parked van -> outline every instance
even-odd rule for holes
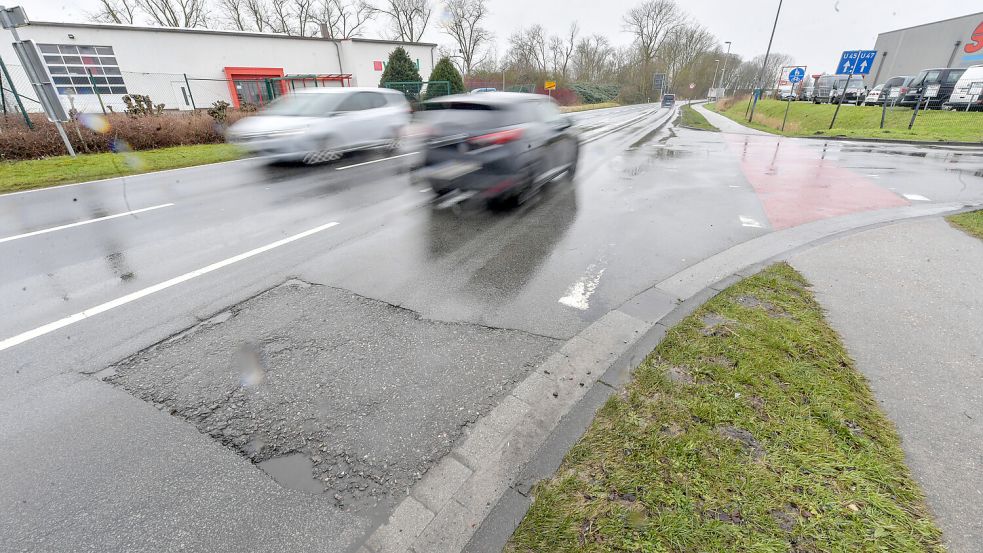
[[[822,74],[816,81],[812,99],[814,103],[838,103],[842,94],[844,102],[856,103],[863,94],[865,86],[862,77],[858,76],[850,77],[844,76]]]
[[[944,105],[948,108],[959,110],[983,111],[983,93],[978,92],[974,95],[970,94],[971,88],[974,83],[979,83],[977,88],[983,87],[983,65],[974,65],[966,69],[955,85],[954,89],[948,100]]]
[[[922,70],[911,82],[907,92],[899,104],[908,107],[914,107],[928,87],[932,85],[940,85],[939,91],[936,96],[924,100],[921,108],[939,109],[948,100],[960,78],[966,70],[965,68],[936,68]]]
[[[913,76],[894,76],[887,80],[883,85],[881,92],[881,102],[886,102],[890,105],[900,102],[907,93],[910,85],[914,78]],[[898,89],[898,94],[892,98],[892,89]]]

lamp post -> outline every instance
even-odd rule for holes
[[[753,102],[750,111],[749,122],[752,120],[758,99],[759,94],[758,91],[761,86],[761,80],[767,65],[770,52],[782,5],[783,0],[779,0],[778,9],[777,7],[776,15],[762,67],[756,80],[755,88],[752,94],[753,96]]]
[[[727,51],[724,60],[723,69],[721,73],[721,77],[720,81],[723,86],[724,90],[724,96],[726,96],[726,82],[725,77],[727,66],[728,61],[732,43],[729,41],[724,42],[727,46]]]
[[[711,89],[711,95],[716,87],[716,82],[717,72],[719,65],[720,60],[716,58],[715,63],[715,68],[714,75],[712,80]]]

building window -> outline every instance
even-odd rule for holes
[[[106,46],[39,44],[40,51],[59,94],[65,95],[72,94],[79,95],[98,94],[115,94],[122,95],[128,93],[112,47]]]

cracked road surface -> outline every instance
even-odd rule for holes
[[[703,260],[781,229],[912,205],[983,203],[983,155],[965,148],[890,146],[655,129],[669,114],[652,106],[631,106],[576,115],[585,139],[577,179],[557,182],[533,201],[511,212],[437,208],[407,173],[407,159],[354,158],[316,167],[271,168],[250,160],[0,197],[0,303],[0,444],[0,550],[86,551],[263,550],[356,551],[419,476],[461,440],[462,432],[559,347],[640,293]],[[98,218],[102,220],[57,230],[40,231]]]

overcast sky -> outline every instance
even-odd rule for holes
[[[872,48],[878,33],[905,27],[974,13],[973,2],[965,0],[890,0],[785,0],[772,50],[792,55],[796,63],[808,66],[810,73],[832,70],[842,50]],[[621,31],[621,16],[640,0],[488,0],[492,13],[488,25],[496,34],[499,53],[504,51],[505,39],[521,20],[524,24],[542,23],[550,32],[561,33],[576,19],[584,34],[600,33],[616,44],[630,42],[630,37]],[[765,52],[778,0],[686,0],[679,2],[689,14],[716,35],[721,43],[731,40],[733,52],[748,58]],[[31,19],[39,20],[78,22],[86,21],[85,11],[95,9],[99,0],[19,0]],[[447,38],[436,30],[436,15],[424,39],[432,42],[447,43]],[[376,27],[366,35],[377,39],[382,29]],[[7,0],[7,5],[17,5],[15,0]]]

